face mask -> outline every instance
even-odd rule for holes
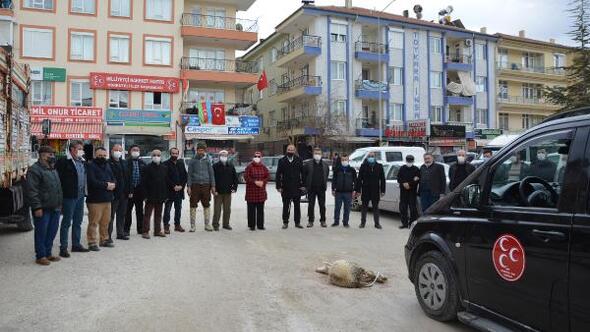
[[[544,153],[538,153],[537,155],[537,159],[540,160],[545,160],[546,158],[546,154]]]
[[[349,162],[347,161],[343,161],[342,164],[343,167],[348,167],[349,166]]]
[[[315,154],[313,157],[315,161],[320,161],[322,156],[318,154]]]
[[[375,158],[373,157],[369,157],[368,156],[367,161],[372,164],[373,163],[375,163]]]
[[[253,159],[254,163],[260,163],[261,162],[261,158],[259,157],[254,157]]]
[[[112,154],[114,158],[118,160],[119,159],[121,158],[122,154],[122,152],[120,151],[114,151]]]
[[[459,156],[458,155],[457,160],[459,164],[464,164],[465,162],[465,157],[463,156]]]
[[[228,157],[223,156],[219,158],[221,162],[225,164],[227,162],[228,158]]]
[[[413,162],[407,162],[406,165],[408,167],[412,167],[413,166]]]
[[[294,156],[294,152],[287,152],[287,156],[291,158]]]
[[[177,161],[178,157],[176,156],[172,156],[169,158],[173,161]]]
[[[77,150],[77,156],[78,158],[82,158],[83,157],[85,153],[84,154],[84,150]]]
[[[131,154],[132,158],[136,159],[138,158],[140,154],[139,151],[132,151]]]
[[[106,158],[102,157],[98,157],[94,160],[96,160],[96,163],[100,164],[104,164],[106,162]]]
[[[159,156],[153,156],[152,159],[153,162],[157,164],[159,164],[161,160],[161,157]]]
[[[54,164],[55,166],[56,161],[56,157],[54,156],[48,156],[46,160],[49,165],[53,167]]]

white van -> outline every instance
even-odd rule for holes
[[[369,152],[375,152],[376,160],[381,163],[404,162],[407,155],[413,155],[415,159],[415,164],[423,164],[424,161],[423,156],[426,152],[424,148],[420,147],[403,147],[405,146],[393,147],[372,147],[360,148],[354,151],[349,157],[351,166],[358,170]]]

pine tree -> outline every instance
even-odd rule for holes
[[[545,95],[548,101],[554,104],[563,106],[562,111],[590,105],[590,0],[572,0],[568,11],[573,21],[572,30],[569,34],[576,45],[570,56],[573,57],[571,65],[564,68],[568,79],[568,85],[565,87],[547,87],[545,90]]]

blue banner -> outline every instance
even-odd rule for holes
[[[240,116],[241,127],[248,128],[259,128],[260,126],[260,121],[259,117],[255,116]]]
[[[228,134],[231,135],[259,135],[260,131],[258,127],[254,128],[240,127],[229,127],[228,130]]]

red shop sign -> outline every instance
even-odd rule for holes
[[[34,122],[40,122],[44,119],[49,119],[53,122],[62,123],[103,123],[103,112],[102,108],[92,107],[80,107],[58,106],[35,106],[30,108],[31,120]]]
[[[170,93],[176,93],[180,91],[180,81],[178,78],[170,77],[147,76],[139,75],[133,75],[113,73],[106,73],[90,72],[90,85],[91,89],[115,90],[138,91],[146,91]]]

